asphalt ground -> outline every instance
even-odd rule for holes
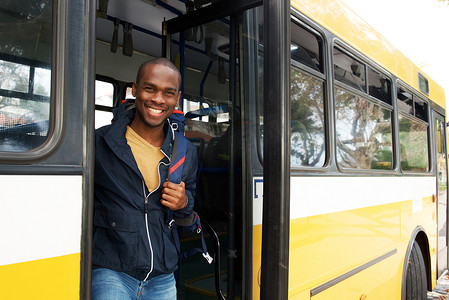
[[[432,292],[428,292],[427,299],[428,300],[442,300],[446,299],[449,300],[449,275],[447,271],[438,279],[438,280],[436,285]]]

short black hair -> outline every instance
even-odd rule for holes
[[[178,88],[180,88],[181,82],[181,74],[177,67],[168,59],[163,57],[158,57],[153,59],[152,59],[145,62],[139,67],[136,78],[136,82],[138,83],[140,79],[145,68],[149,65],[162,65],[168,67],[173,70],[177,72],[178,76],[179,86]]]

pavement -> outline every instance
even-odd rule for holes
[[[432,292],[428,292],[427,296],[427,300],[449,300],[449,273],[446,271],[438,280],[436,285]]]

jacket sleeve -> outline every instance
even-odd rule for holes
[[[185,184],[185,191],[188,201],[186,207],[182,209],[178,210],[174,212],[174,216],[179,218],[183,218],[189,216],[193,210],[196,192],[196,184],[198,164],[198,159],[197,150],[195,146],[189,141],[187,141],[186,160],[185,158],[184,166],[182,172],[182,180]]]

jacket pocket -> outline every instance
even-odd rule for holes
[[[176,270],[178,265],[179,259],[179,243],[174,240],[178,238],[175,232],[173,232],[177,230],[175,227],[171,228],[168,227],[168,224],[166,224],[163,221],[161,225],[163,230],[161,230],[162,234],[163,246],[163,255],[164,259],[163,268],[165,272],[172,272]]]
[[[132,270],[136,264],[137,260],[138,228],[139,216],[122,213],[121,214],[95,210],[93,223],[95,227],[93,237],[93,252],[92,257],[94,265],[116,269],[123,271]]]

